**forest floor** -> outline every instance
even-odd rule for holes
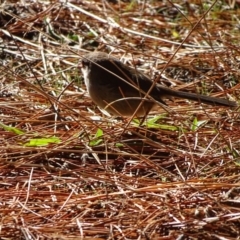
[[[143,124],[139,125],[140,119],[129,117],[116,118],[105,113],[94,104],[86,91],[80,67],[80,61],[87,52],[96,50],[108,53],[144,73],[159,83],[172,88],[227,99],[239,102],[240,76],[240,5],[239,1],[136,1],[107,0],[37,1],[6,1],[1,4],[0,21],[0,67],[1,71],[0,84],[0,215],[1,222],[0,233],[1,239],[167,239],[240,239],[240,124],[238,107],[231,108],[207,105],[182,99],[167,100],[168,111],[160,107],[149,114]]]

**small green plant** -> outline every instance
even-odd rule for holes
[[[204,120],[200,121],[197,121],[199,120],[195,117],[192,123],[191,128],[192,131],[195,131],[201,126],[208,121]]]
[[[103,139],[102,136],[103,138],[103,130],[99,128],[94,136],[91,141],[90,140],[89,146],[94,147],[92,146],[96,146],[102,143]]]
[[[24,146],[31,147],[36,147],[47,146],[52,143],[60,143],[61,141],[58,137],[52,136],[54,137],[42,138],[37,138],[29,139],[27,143],[24,144]]]
[[[129,1],[131,2],[126,6],[125,11],[129,11],[133,10],[133,9],[137,4],[136,0],[131,0],[133,1]]]
[[[9,132],[11,132],[17,135],[21,135],[24,134],[24,131],[21,130],[15,127],[8,126],[0,122],[0,127],[1,127],[5,130]]]
[[[72,34],[68,34],[68,38],[73,41],[77,42],[78,40],[78,35]]]
[[[22,145],[30,147],[35,147],[46,146],[51,143],[60,143],[61,141],[58,137],[52,136],[54,137],[46,137],[42,138],[38,137],[29,139]],[[21,135],[26,134],[25,132],[15,127],[8,126],[0,122],[0,126],[5,130],[9,132],[11,132],[17,135]]]
[[[176,131],[178,130],[178,127],[172,125],[160,124],[157,122],[164,117],[161,115],[157,115],[159,116],[156,116],[152,118],[145,120],[143,124],[142,125],[142,126],[146,126],[148,128],[152,128],[165,130]],[[141,123],[142,122],[138,119],[133,119],[133,123],[134,125],[139,126]]]

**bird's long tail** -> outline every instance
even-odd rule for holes
[[[188,92],[178,91],[168,88],[160,86],[158,86],[159,88],[163,90],[163,92],[167,95],[180,98],[189,99],[195,101],[204,103],[212,105],[219,105],[232,107],[236,107],[237,105],[238,104],[234,101],[231,101],[227,99],[219,98],[208,96],[192,93]]]

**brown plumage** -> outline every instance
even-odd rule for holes
[[[147,76],[133,68],[131,68],[113,57],[101,52],[93,52],[84,56],[82,60],[82,70],[86,86],[90,96],[95,103],[102,108],[115,115],[122,116],[131,116],[135,111],[150,88],[153,82]],[[155,85],[149,95],[158,102],[165,104],[163,99],[173,97],[182,98],[213,105],[219,105],[231,107],[237,106],[236,102],[221,98],[212,97],[188,92],[174,90],[170,88],[155,84]],[[136,114],[138,116],[143,116],[149,112],[156,103],[149,98],[146,98]]]

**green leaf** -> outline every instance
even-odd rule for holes
[[[164,130],[177,131],[179,128],[175,126],[171,125],[159,124],[150,124],[152,125],[147,124],[146,126],[149,128],[161,129]]]
[[[195,117],[192,124],[191,129],[193,131],[195,131],[202,125],[206,122],[208,121],[206,120],[198,121],[196,117]]]
[[[137,1],[135,0],[131,0],[133,1],[129,1],[131,2],[125,7],[125,11],[132,11],[135,6],[137,5]]]
[[[146,126],[148,128],[162,129],[164,130],[177,131],[179,128],[175,126],[171,125],[162,124],[156,123],[165,116],[161,115],[157,115],[159,116],[156,116],[152,118],[146,120],[142,125],[142,126]],[[139,126],[140,122],[140,120],[138,119],[133,119],[133,121],[132,121],[135,126]]]
[[[146,121],[148,125],[149,123],[150,125],[155,123],[165,116],[161,115],[158,115],[151,118],[147,119],[145,119],[145,121],[143,123],[143,125],[146,125]],[[132,123],[137,126],[140,126],[138,125],[142,122],[140,120],[135,118],[135,119],[132,120]]]
[[[12,132],[18,135],[24,134],[26,132],[23,132],[23,131],[19,129],[14,127],[8,126],[0,122],[0,126],[5,130],[9,132]]]
[[[118,147],[123,147],[125,145],[121,143],[115,143],[115,146]]]
[[[96,133],[95,135],[96,139],[98,137],[102,137],[103,135],[103,130],[99,128]]]
[[[25,142],[24,146],[33,147],[37,147],[46,146],[52,143],[59,143],[62,141],[57,137],[51,137],[49,138],[40,138],[30,139],[26,144]]]
[[[102,138],[103,134],[103,130],[99,128],[91,141],[90,140],[89,146],[92,146],[90,147],[98,145],[104,140]]]
[[[73,41],[77,42],[78,40],[78,35],[72,34],[68,34],[68,38]]]
[[[177,31],[173,29],[172,32],[173,37],[175,38],[179,38],[180,36],[178,32]]]

